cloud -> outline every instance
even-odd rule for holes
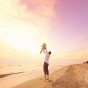
[[[27,8],[29,12],[32,12],[36,14],[37,15],[44,17],[46,17],[54,15],[54,11],[53,8],[55,4],[55,1],[57,0],[20,0],[22,4],[24,4]]]
[[[35,25],[38,26],[39,29],[43,29],[41,28],[45,26],[47,30],[48,28],[48,26],[47,25],[49,21],[50,17],[54,16],[55,15],[54,8],[53,10],[55,3],[56,0],[14,0],[16,1],[12,0],[8,0],[8,2],[5,1],[7,0],[0,0],[0,12],[2,12],[0,15],[0,20],[1,18],[5,19],[9,18],[13,17],[11,18],[22,20],[20,21],[30,22]]]
[[[78,60],[83,59],[81,60],[85,59],[83,60],[88,59],[88,49],[84,49],[86,50],[79,50],[71,52],[68,52],[64,57],[64,58],[73,59],[77,60],[78,58]]]
[[[26,2],[21,3],[21,6],[25,6],[26,7],[25,10],[26,13],[25,14],[27,15],[25,19],[27,21],[32,21],[30,22],[37,26],[40,30],[48,30],[49,28],[49,23],[48,25],[50,17],[54,15],[55,14],[53,8],[54,8],[55,0],[36,0],[38,1],[34,0],[26,0]],[[23,0],[20,1],[22,2]]]
[[[45,36],[44,37],[48,35],[48,30],[50,26],[49,24],[50,18],[51,17],[55,15],[54,8],[54,7],[56,0],[8,0],[8,2],[5,0],[0,0],[0,13],[1,11],[0,16],[0,21],[1,19],[3,20],[12,22],[16,24],[18,23],[20,26],[22,22],[25,24],[30,25],[30,24],[34,25],[37,29],[38,30],[40,31],[41,36]],[[20,20],[21,22],[21,23],[19,22]],[[44,40],[46,40],[45,38]]]

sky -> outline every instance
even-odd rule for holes
[[[8,0],[8,2],[5,1],[7,0],[0,0],[0,64],[21,64],[36,63],[40,63],[44,57],[44,56],[42,53],[41,55],[39,54],[41,47],[42,43],[46,42],[48,51],[52,51],[51,60],[54,61],[54,60],[58,62],[59,63],[64,63],[62,64],[69,63],[73,63],[71,62],[77,63],[82,62],[88,60],[88,1],[86,0],[14,0]]]

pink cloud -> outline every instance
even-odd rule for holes
[[[26,6],[28,11],[30,12],[31,11],[37,15],[46,16],[46,17],[54,15],[54,10],[53,10],[56,0],[36,0],[38,1],[34,0],[19,0],[22,2],[20,3]]]

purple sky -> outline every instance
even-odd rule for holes
[[[51,26],[50,33],[50,39],[52,36],[51,42],[53,42],[54,43],[55,41],[55,46],[59,46],[58,45],[66,49],[65,47],[68,46],[73,49],[69,49],[71,50],[77,50],[82,49],[86,49],[88,48],[87,44],[88,46],[88,0],[59,0],[61,1],[57,0],[56,4],[55,5],[54,9],[56,13],[56,17],[51,18],[50,21],[50,28]]]

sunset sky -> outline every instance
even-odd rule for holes
[[[51,51],[52,51],[51,59],[52,61],[55,60],[59,62],[60,64],[60,61],[64,63],[67,62],[72,63],[73,60],[74,64],[76,62],[80,62],[88,60],[88,1],[86,0],[7,0],[0,0],[0,64],[23,64],[30,63],[33,61],[35,61],[35,63],[39,62],[42,57],[42,59],[44,58],[43,53],[41,56],[40,53],[39,54],[41,47],[42,43],[47,43],[47,49]]]

